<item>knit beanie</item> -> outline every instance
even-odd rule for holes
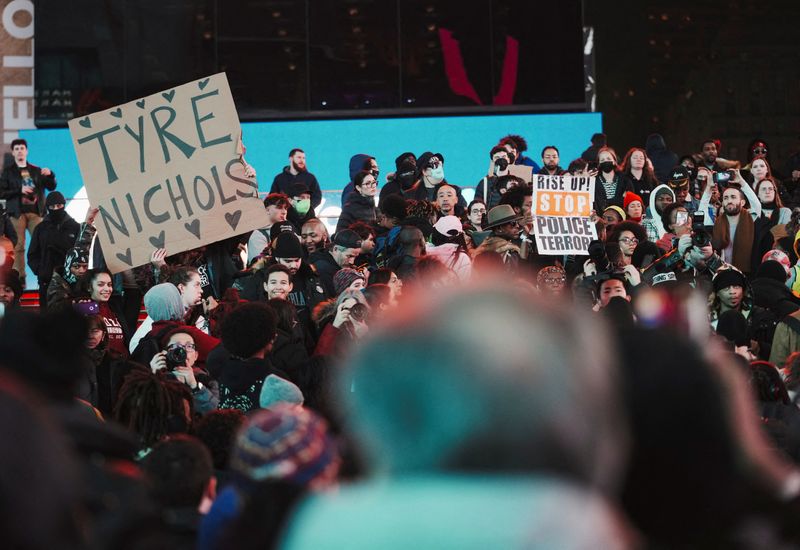
[[[273,257],[278,258],[303,258],[304,255],[301,243],[295,234],[290,232],[282,232],[273,240],[272,245]]]
[[[51,191],[47,196],[45,200],[45,205],[48,210],[51,206],[58,205],[65,205],[65,199],[62,193],[57,191]]]
[[[365,281],[364,275],[360,272],[351,268],[343,268],[335,273],[333,280],[334,288],[337,296],[351,285],[355,281],[359,279]]]
[[[623,208],[626,214],[628,213],[628,206],[633,202],[639,202],[642,207],[642,212],[644,212],[645,205],[641,197],[637,194],[630,191],[628,191],[624,194],[623,201]],[[636,222],[641,220],[642,215],[636,218]]]
[[[758,266],[754,279],[772,279],[785,284],[787,277],[787,273],[785,269],[778,261],[772,260],[767,260]]]
[[[300,389],[296,385],[289,381],[271,373],[263,382],[260,397],[260,408],[269,408],[281,403],[285,403],[291,405],[303,405],[304,401],[304,397]]]
[[[155,321],[177,321],[182,320],[184,313],[184,308],[181,297],[180,292],[176,286],[171,283],[164,283],[153,286],[145,295],[144,300],[145,308],[149,316]]]
[[[742,272],[734,268],[730,268],[728,269],[722,269],[717,272],[713,279],[713,286],[714,292],[718,292],[723,289],[732,286],[740,286],[744,288],[746,285],[746,281]]]
[[[340,463],[339,455],[334,443],[328,432],[328,426],[324,419],[308,409],[281,403],[267,409],[261,409],[250,416],[238,433],[230,459],[230,469],[245,480],[260,482],[268,479],[285,481],[302,487],[317,488],[328,486],[336,479]]]

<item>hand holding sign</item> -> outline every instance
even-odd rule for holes
[[[114,273],[149,262],[153,248],[168,248],[173,254],[228,238],[269,224],[266,212],[258,196],[258,187],[254,179],[255,171],[244,165],[239,137],[241,130],[228,83],[224,74],[216,75],[170,89],[69,123],[81,171],[91,203],[99,208],[98,232],[109,268]]]
[[[586,176],[558,176],[536,175],[534,179],[534,231],[539,254],[550,255],[586,254],[590,241],[596,238],[596,229],[592,217],[594,213],[592,206],[594,195],[595,178]]]

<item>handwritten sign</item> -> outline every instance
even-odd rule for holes
[[[534,178],[534,231],[539,254],[547,255],[586,254],[590,240],[597,239],[595,224],[590,220],[596,178],[569,175],[559,176],[537,175]]]
[[[154,249],[163,247],[172,254],[218,241],[268,225],[267,213],[258,197],[258,186],[255,180],[244,176],[245,167],[240,155],[241,129],[226,76],[221,73],[68,122],[84,182],[91,205],[99,208],[97,228],[107,265],[113,273],[147,263]]]

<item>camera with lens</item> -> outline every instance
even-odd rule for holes
[[[356,303],[350,309],[350,315],[351,319],[357,322],[365,322],[368,316],[368,308],[364,304]]]
[[[698,248],[702,248],[711,244],[711,236],[705,228],[704,220],[706,216],[702,213],[695,213],[692,217],[692,245]]]
[[[611,263],[609,258],[603,241],[597,240],[590,241],[587,252],[591,260],[595,265],[598,274],[611,271]]]
[[[165,357],[168,371],[173,371],[176,367],[186,365],[187,353],[185,347],[174,345],[168,348]]]

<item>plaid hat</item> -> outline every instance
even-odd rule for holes
[[[280,232],[272,242],[272,246],[273,256],[276,258],[303,258],[304,255],[301,243],[294,233],[286,232]]]
[[[65,205],[65,199],[62,193],[57,191],[51,191],[47,196],[45,200],[45,205],[48,210],[51,206],[58,205]]]
[[[735,268],[732,267],[727,269],[720,269],[714,277],[713,280],[713,286],[714,292],[718,292],[723,289],[733,286],[740,286],[744,288],[746,285],[746,281],[742,272]]]
[[[334,288],[337,296],[346,289],[355,281],[359,279],[363,281],[367,280],[361,272],[354,269],[345,267],[335,273],[333,279]]]
[[[345,229],[336,233],[333,240],[333,244],[336,245],[351,249],[356,248],[360,248],[362,244],[362,240],[356,232],[348,229]]]
[[[259,482],[269,479],[285,481],[302,487],[317,488],[328,486],[335,480],[339,470],[340,458],[334,443],[328,432],[326,421],[311,410],[281,403],[267,409],[261,409],[251,415],[239,431],[230,458],[230,469],[245,480]]]
[[[287,194],[290,198],[294,198],[303,194],[310,194],[310,190],[306,184],[301,182],[295,182],[288,187]]]

